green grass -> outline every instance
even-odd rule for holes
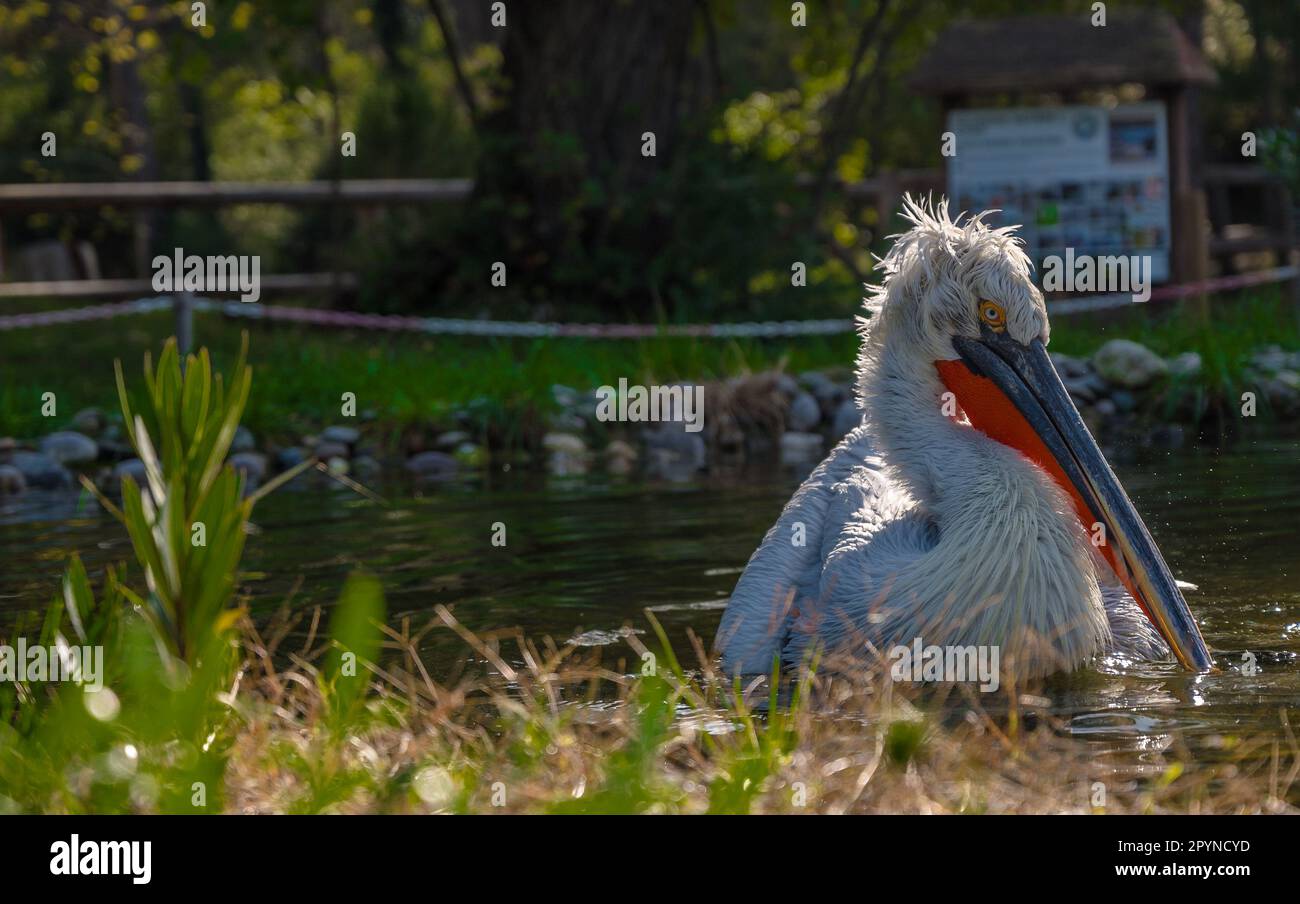
[[[454,410],[467,408],[480,432],[506,444],[524,422],[551,409],[550,387],[557,382],[583,391],[624,377],[642,384],[687,379],[706,379],[781,366],[790,372],[852,364],[858,341],[854,335],[773,340],[655,339],[651,340],[503,339],[393,335],[252,324],[251,363],[258,376],[259,392],[251,399],[243,422],[259,436],[287,443],[340,419],[343,393],[356,393],[358,413],[373,411],[379,425],[374,435],[392,442],[409,426],[449,426]],[[0,385],[0,436],[33,437],[64,425],[78,409],[91,406],[116,409],[111,360],[138,361],[145,350],[158,348],[173,329],[169,313],[110,321],[0,333],[4,380]],[[1206,362],[1197,390],[1224,397],[1240,384],[1249,351],[1267,343],[1300,349],[1300,320],[1278,289],[1213,298],[1209,325],[1191,323],[1178,305],[1152,305],[1099,315],[1058,318],[1053,331],[1052,350],[1086,356],[1111,337],[1133,338],[1163,355],[1197,350]],[[196,316],[195,340],[211,349],[216,367],[229,366],[238,354],[240,331],[250,324],[213,315]],[[42,395],[54,391],[59,407],[53,422],[41,415]]]
[[[1078,356],[1088,356],[1109,339],[1126,338],[1137,341],[1166,357],[1194,350],[1203,356],[1208,380],[1222,374],[1240,379],[1251,351],[1265,345],[1276,344],[1289,349],[1300,349],[1300,311],[1289,304],[1278,287],[1270,287],[1259,291],[1214,297],[1210,301],[1211,316],[1207,324],[1188,316],[1180,304],[1126,307],[1113,314],[1061,318],[1053,324],[1051,350]]]
[[[447,423],[456,408],[469,407],[486,428],[506,430],[530,412],[544,412],[552,406],[550,387],[557,382],[583,391],[624,377],[639,383],[717,377],[783,365],[793,371],[852,363],[856,345],[855,336],[821,337],[784,342],[674,339],[653,340],[497,339],[356,333],[253,324],[250,358],[260,389],[250,402],[243,422],[258,435],[290,441],[340,419],[343,392],[355,392],[358,412],[373,411],[381,424],[395,432],[411,424]],[[115,321],[0,333],[0,352],[5,378],[0,388],[0,435],[37,436],[65,423],[78,410],[91,405],[114,411],[116,400],[111,378],[113,358],[136,363],[146,350],[158,348],[173,329],[170,315],[162,313]],[[197,315],[195,322],[196,341],[210,348],[217,368],[229,365],[238,353],[240,332],[251,325],[213,315]],[[53,424],[41,415],[42,395],[55,392],[59,407]]]

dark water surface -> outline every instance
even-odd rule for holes
[[[362,498],[341,487],[285,488],[259,505],[245,559],[254,610],[268,616],[291,594],[294,607],[332,604],[346,574],[360,565],[372,570],[384,583],[391,620],[427,621],[435,604],[446,604],[474,631],[518,627],[529,635],[607,646],[607,665],[635,657],[619,633],[624,627],[646,631],[645,609],[655,612],[686,659],[688,628],[710,642],[726,600],[744,564],[798,483],[798,474],[772,472],[685,484],[648,484],[599,476],[561,479],[506,474],[470,484],[382,487],[387,506]],[[1300,703],[1300,587],[1296,575],[1300,514],[1300,441],[1245,442],[1230,450],[1190,449],[1115,466],[1178,578],[1200,585],[1186,595],[1224,672],[1191,678],[1166,665],[1125,666],[1104,662],[1052,685],[1053,705],[1077,734],[1137,755],[1171,744],[1171,729],[1180,728],[1188,743],[1207,756],[1242,739],[1286,741],[1279,710]],[[79,551],[90,567],[132,558],[124,532],[96,506],[75,496],[29,496],[0,504],[0,624],[11,626],[50,600],[69,552]],[[429,634],[424,653],[436,671],[467,650],[445,630]],[[495,548],[491,542],[495,523],[505,524],[507,545]],[[1241,674],[1244,652],[1254,653],[1258,674]]]

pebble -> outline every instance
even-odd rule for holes
[[[674,423],[666,423],[655,429],[646,430],[643,435],[648,455],[654,460],[654,467],[662,473],[665,468],[685,468],[693,472],[706,466],[707,460],[707,447],[701,432],[689,433],[683,429],[683,425]]]
[[[42,438],[39,443],[40,451],[60,464],[76,466],[93,463],[98,458],[99,448],[95,441],[82,433],[71,431],[57,431]]]
[[[243,425],[239,425],[236,430],[230,446],[231,453],[250,452],[256,450],[256,442],[253,433]]]
[[[1111,393],[1110,399],[1115,405],[1117,410],[1121,412],[1130,412],[1136,409],[1138,401],[1135,395],[1129,391],[1120,389]]]
[[[814,430],[821,420],[821,409],[816,398],[809,392],[799,392],[792,398],[786,417],[787,425],[790,430],[796,432],[808,432]]]
[[[1076,358],[1062,353],[1050,352],[1050,359],[1064,381],[1068,378],[1079,378],[1087,375],[1091,372],[1088,363],[1082,359]]]
[[[472,437],[468,432],[456,430],[440,434],[434,439],[433,446],[435,449],[445,451],[454,449],[464,443],[471,441]]]
[[[44,453],[19,450],[11,453],[8,464],[21,473],[28,487],[44,489],[55,489],[73,486],[72,476],[62,464]]]
[[[1093,356],[1092,363],[1098,374],[1110,383],[1130,389],[1141,389],[1167,373],[1168,367],[1164,359],[1140,343],[1123,339],[1113,339],[1104,344]]]
[[[467,442],[459,445],[453,453],[455,458],[466,467],[476,469],[484,467],[487,463],[488,457],[487,452],[483,447]]]
[[[1179,378],[1190,378],[1199,375],[1203,366],[1201,355],[1195,352],[1186,352],[1169,359],[1168,368],[1171,376]]]
[[[286,471],[300,464],[309,458],[310,454],[306,449],[296,446],[280,448],[275,455],[275,463],[278,471]]]
[[[147,479],[145,465],[139,458],[130,458],[117,463],[112,472],[112,481],[114,485],[120,486],[124,477],[131,477],[137,485],[143,485]]]
[[[267,458],[264,454],[257,452],[241,452],[230,456],[229,462],[236,470],[245,474],[248,481],[259,483],[265,478],[268,468]]]
[[[323,461],[327,461],[332,458],[348,458],[350,454],[350,449],[348,445],[344,443],[335,441],[325,440],[318,443],[314,450],[316,457]]]
[[[342,425],[333,425],[325,429],[320,436],[321,441],[343,444],[349,446],[354,445],[360,439],[360,432],[356,428]]]
[[[832,423],[831,437],[832,441],[837,442],[861,424],[863,415],[855,400],[847,399],[842,403],[835,413]]]
[[[0,496],[20,494],[26,490],[27,484],[23,474],[15,466],[7,465],[0,465]]]
[[[550,473],[559,476],[566,476],[584,473],[588,470],[589,457],[586,445],[582,438],[571,433],[551,432],[543,437],[542,446],[548,454],[547,467]]]
[[[353,474],[360,480],[367,481],[377,478],[382,472],[382,467],[379,461],[370,455],[361,455],[351,461]]]
[[[98,436],[109,423],[103,410],[97,407],[88,407],[80,410],[73,415],[72,424],[75,430],[89,436]]]
[[[425,451],[408,458],[404,466],[406,470],[418,479],[445,479],[455,474],[458,469],[458,464],[455,458],[445,453],[436,451]]]

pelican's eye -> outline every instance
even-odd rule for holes
[[[995,332],[1003,332],[1006,328],[1005,312],[1002,306],[992,300],[981,300],[978,306],[981,319],[986,324]]]

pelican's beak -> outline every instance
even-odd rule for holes
[[[1105,527],[1100,552],[1171,648],[1181,665],[1193,671],[1212,670],[1212,658],[1177,584],[1143,522],[1098,447],[1064,387],[1040,339],[1025,345],[984,325],[980,340],[957,337],[952,340],[961,360],[936,362],[941,376],[976,429],[1021,452],[1045,469],[1071,496],[1084,529],[1091,533],[1098,522]]]

